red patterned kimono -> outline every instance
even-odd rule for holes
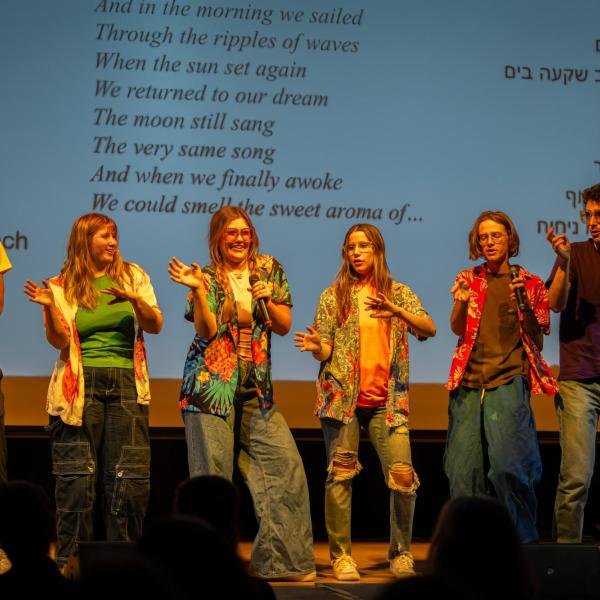
[[[460,385],[474,345],[477,338],[479,326],[487,292],[487,282],[485,274],[485,265],[484,264],[459,272],[455,283],[467,282],[471,291],[471,295],[469,301],[465,333],[458,340],[451,366],[448,382],[446,386],[448,390],[452,391]],[[528,377],[532,392],[537,394],[544,393],[552,395],[558,392],[558,387],[550,369],[541,354],[535,343],[523,328],[523,314],[519,311],[520,334],[529,362],[529,372]],[[519,275],[523,278],[528,299],[536,319],[545,335],[550,333],[550,319],[548,297],[548,292],[542,280],[519,266]]]

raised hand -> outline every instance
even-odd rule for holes
[[[309,333],[301,332],[295,332],[294,339],[294,345],[299,348],[303,352],[310,351],[308,352],[316,353],[320,352],[322,348],[321,340],[319,334],[313,327],[307,326],[306,328]]]
[[[43,287],[40,286],[32,280],[27,280],[24,286],[24,293],[29,297],[29,301],[32,302],[37,303],[43,306],[49,306],[53,305],[54,301],[53,293],[49,286],[48,280],[42,280]]]
[[[390,299],[386,297],[383,293],[378,293],[377,296],[367,296],[367,300],[364,302],[368,310],[373,311],[370,316],[373,318],[390,318],[396,315],[398,307],[392,303]]]
[[[551,226],[546,235],[546,238],[551,245],[554,252],[566,261],[568,261],[570,257],[570,243],[565,233],[554,235],[555,228]]]
[[[466,281],[463,280],[454,284],[450,291],[453,296],[455,302],[461,302],[465,303],[469,300],[471,293],[469,285]]]
[[[179,260],[175,257],[173,257],[169,262],[168,272],[172,281],[186,286],[192,289],[197,289],[202,287],[203,283],[201,266],[194,262],[189,266]]]

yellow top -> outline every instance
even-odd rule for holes
[[[13,267],[6,253],[2,244],[0,242],[0,274],[8,271]]]

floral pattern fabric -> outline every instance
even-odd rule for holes
[[[217,281],[214,268],[210,266],[202,268],[208,306],[217,318],[217,333],[211,340],[204,340],[196,334],[186,357],[179,403],[180,410],[196,410],[226,417],[231,409],[237,387],[239,373],[237,352],[238,326],[236,312],[232,321],[224,323],[221,317],[226,297],[235,305],[233,293],[228,280],[226,290]],[[260,317],[255,299],[252,299],[252,358],[259,402],[261,410],[268,410],[273,405],[273,396],[271,372],[270,332]],[[292,306],[292,301],[286,275],[280,263],[271,255],[258,255],[256,265],[256,273],[260,280],[272,286],[272,302]],[[186,303],[185,318],[193,322],[194,303],[190,293]]]
[[[360,340],[359,311],[356,288],[352,289],[351,308],[348,316],[342,325],[338,326],[335,315],[337,304],[334,287],[329,287],[321,294],[314,321],[314,326],[324,343],[332,345],[333,349],[329,359],[321,363],[317,385],[317,399],[315,414],[321,418],[331,418],[347,424],[354,417],[360,386],[360,358],[359,354]],[[409,408],[409,370],[407,326],[402,319],[394,317],[390,319],[390,364],[386,410],[386,421],[389,428],[408,424]],[[393,281],[391,299],[394,304],[417,316],[428,315],[418,297],[407,285]]]
[[[465,333],[458,340],[452,362],[448,381],[446,387],[451,391],[458,387],[462,379],[478,334],[478,329],[484,307],[488,287],[485,272],[485,265],[479,265],[473,268],[462,271],[456,278],[455,283],[466,282],[469,286],[471,294],[468,304],[468,308]],[[522,312],[518,311],[521,338],[529,363],[529,380],[532,392],[537,394],[544,393],[552,395],[558,392],[558,387],[550,369],[537,346],[524,329]],[[548,292],[542,280],[519,266],[519,274],[523,279],[528,300],[536,319],[539,324],[543,334],[548,335],[550,331],[550,320],[548,296]]]
[[[62,350],[54,368],[49,385],[46,408],[49,415],[58,416],[69,425],[81,426],[84,402],[84,379],[80,344],[75,321],[78,306],[68,303],[64,294],[64,277],[60,275],[49,280],[49,285],[54,295],[54,299],[65,328],[69,332],[70,344],[66,349]],[[138,396],[137,401],[141,404],[149,404],[150,398],[149,380],[143,334],[134,312],[135,336],[133,358],[136,387]],[[130,263],[132,271],[132,281],[125,280],[124,289],[135,292],[153,308],[158,308],[156,297],[149,276],[138,265]]]

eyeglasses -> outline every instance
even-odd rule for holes
[[[356,251],[362,254],[367,252],[372,249],[373,244],[370,242],[362,242],[360,243],[346,246],[346,253],[351,254]]]
[[[478,239],[479,243],[487,243],[489,239],[490,240],[495,243],[507,235],[506,233],[494,232],[490,234],[484,234],[478,235],[477,239]]]
[[[226,228],[223,235],[225,240],[229,241],[233,241],[237,240],[238,236],[241,236],[242,240],[246,242],[252,239],[252,234],[251,230],[247,228],[244,229]]]
[[[600,220],[600,211],[598,210],[594,211],[582,210],[580,214],[581,219],[583,223],[590,223],[593,217],[598,223]]]

